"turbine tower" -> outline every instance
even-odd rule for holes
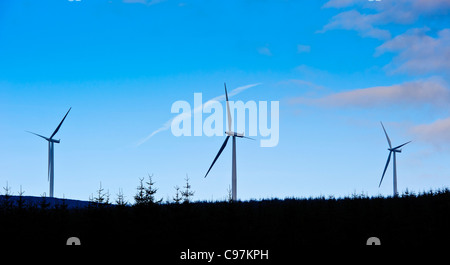
[[[205,176],[206,177],[226,146],[228,141],[231,136],[232,138],[232,193],[232,200],[235,201],[237,200],[237,181],[236,158],[236,137],[249,139],[254,140],[254,139],[247,137],[245,137],[243,133],[238,133],[231,131],[232,121],[227,92],[226,85],[224,82],[226,99],[226,104],[228,119],[228,129],[225,133],[227,136],[219,151],[216,156],[207,172]]]
[[[396,153],[401,153],[401,151],[403,150],[399,149],[412,141],[409,141],[403,144],[393,148],[389,137],[386,131],[382,122],[380,122],[382,126],[384,132],[389,146],[388,150],[390,151],[388,157],[387,162],[385,166],[381,180],[379,184],[379,188],[380,187],[384,177],[385,173],[390,162],[391,156],[393,153],[393,189],[394,197],[398,197],[397,186],[397,181],[396,160]]]
[[[58,140],[52,138],[55,136],[71,109],[70,107],[68,111],[66,114],[55,130],[49,138],[43,136],[29,131],[26,131],[40,137],[48,141],[48,180],[50,183],[49,192],[50,196],[49,197],[53,198],[54,196],[54,147],[54,143],[60,143],[60,139]]]

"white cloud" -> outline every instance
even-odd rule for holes
[[[445,17],[450,14],[450,1],[446,0],[407,0],[385,1],[373,1],[371,2],[363,0],[331,0],[322,7],[327,8],[345,8],[355,6],[355,9],[344,11],[333,17],[329,23],[327,24],[318,32],[321,33],[334,29],[356,30],[362,37],[369,37],[386,40],[390,38],[390,32],[379,28],[380,25],[386,25],[391,23],[404,24],[411,24],[417,21],[421,17],[431,17],[434,19],[440,16]],[[370,11],[366,14],[362,14],[357,10]]]
[[[158,4],[166,0],[123,0],[123,3],[137,3],[141,4],[148,5],[148,6]]]
[[[135,3],[146,4],[147,1],[145,0],[123,0],[124,3]]]
[[[444,147],[449,147],[450,143],[450,118],[440,119],[428,124],[424,124],[413,126],[410,131],[418,140],[429,143],[440,149]]]
[[[304,88],[316,90],[322,90],[325,88],[310,81],[303,80],[299,79],[289,79],[287,80],[283,80],[276,83],[277,86],[293,86],[297,88]]]
[[[221,95],[211,99],[206,102],[200,107],[198,107],[192,110],[190,114],[182,113],[170,119],[163,124],[163,126],[157,129],[144,138],[140,140],[137,144],[138,147],[146,142],[155,135],[163,131],[169,130],[171,128],[172,122],[175,122],[180,123],[186,116],[187,115],[190,117],[195,113],[202,111],[202,109],[211,104],[215,101],[219,101],[220,102],[225,100],[225,95]],[[259,83],[254,83],[256,84],[251,84],[239,87],[233,90],[228,93],[229,98],[242,92],[249,88],[259,85],[261,84]]]
[[[438,78],[431,78],[429,79],[403,83],[390,86],[382,86],[359,89],[337,93],[314,99],[301,97],[292,99],[291,103],[325,106],[330,107],[347,107],[345,106],[366,108],[370,107],[394,105],[398,104],[417,107],[423,105],[429,105],[441,108],[448,106],[450,103],[450,91],[442,80]]]
[[[311,49],[312,48],[308,45],[303,45],[299,44],[298,46],[297,44],[297,52],[300,53],[309,53]]]
[[[267,47],[260,47],[259,49],[258,47],[258,52],[263,55],[270,56],[272,56],[272,54],[269,48]]]
[[[395,73],[399,72],[400,73],[423,74],[433,72],[450,72],[450,29],[444,29],[438,32],[437,37],[434,38],[426,34],[430,30],[427,28],[421,28],[417,29],[412,29],[403,34],[399,35],[383,44],[376,49],[375,57],[387,52],[398,52],[398,54],[385,68],[388,72]]]
[[[334,77],[330,72],[320,69],[307,65],[303,64],[294,68],[294,70],[303,76],[307,77],[310,79],[323,79],[332,78]]]
[[[341,8],[350,6],[355,4],[357,2],[354,0],[331,0],[326,3],[325,3],[323,7],[328,8]]]
[[[380,29],[373,26],[377,20],[377,15],[368,15],[362,14],[355,10],[352,10],[340,13],[332,18],[330,22],[322,28],[323,29],[316,32],[323,33],[330,30],[337,29],[354,30],[358,32],[360,36],[365,37],[370,37],[383,40],[388,39],[392,36],[389,31]]]
[[[387,19],[386,23],[394,22],[401,23],[412,23],[420,16],[426,16],[445,15],[449,14],[450,8],[450,1],[446,0],[405,0],[385,1],[349,0],[331,0],[324,4],[323,8],[345,8],[355,6],[365,9],[373,9],[383,14],[379,18]]]

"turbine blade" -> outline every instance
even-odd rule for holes
[[[392,148],[391,142],[386,131],[382,122],[380,120],[380,122],[382,126],[388,142],[390,148]]]
[[[256,139],[245,136],[241,136],[241,138],[246,138],[247,139],[254,140]]]
[[[206,177],[215,163],[218,158],[224,149],[230,137],[231,136],[227,136],[224,142],[215,158],[212,163],[205,176],[205,179]]]
[[[392,152],[393,151],[390,151],[387,161],[387,162],[384,169],[382,177],[380,181],[379,186],[380,187],[386,171],[389,164]]]
[[[50,139],[41,135],[34,133],[30,131],[25,131],[27,132],[35,135],[45,139],[45,140],[50,141]]]
[[[402,147],[411,142],[412,141],[409,141],[405,143],[394,148],[392,149],[394,150]]]
[[[228,120],[228,131],[232,132],[231,131],[231,124],[232,126],[231,114],[229,104],[227,92],[226,85],[226,83],[224,83],[225,89],[227,110]]]
[[[68,111],[60,123],[51,136],[50,138],[51,140],[56,133],[57,133],[65,119],[69,112],[70,112],[71,108],[70,107]]]

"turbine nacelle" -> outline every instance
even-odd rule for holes
[[[388,150],[392,152],[401,153],[402,151],[402,149],[388,148]]]
[[[242,137],[240,138],[244,137],[244,134],[243,133],[239,133],[227,131],[225,131],[225,134],[229,136],[231,136]]]
[[[49,142],[58,143],[60,143],[60,139],[56,140],[56,139],[49,138],[35,133],[34,132],[26,131],[27,132],[35,135],[44,139]]]

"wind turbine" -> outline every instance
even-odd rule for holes
[[[48,141],[49,146],[48,155],[48,180],[50,183],[49,191],[50,195],[50,197],[54,197],[54,192],[53,194],[54,188],[54,143],[60,143],[60,139],[57,140],[52,138],[55,136],[71,109],[70,107],[68,111],[66,114],[55,130],[49,138],[43,136],[29,131],[26,132],[28,132],[35,135],[40,137]]]
[[[386,131],[382,122],[380,122],[387,139],[389,146],[388,150],[390,151],[388,157],[387,162],[385,166],[381,180],[379,184],[379,188],[380,187],[384,177],[386,171],[390,161],[391,156],[393,153],[393,187],[394,197],[398,196],[397,187],[397,180],[396,161],[396,153],[401,153],[401,151],[403,150],[399,149],[412,141],[409,141],[403,144],[393,148],[389,137]]]
[[[225,89],[226,100],[226,104],[228,119],[228,129],[225,133],[227,136],[215,158],[212,163],[205,176],[206,177],[226,146],[228,141],[231,136],[233,141],[232,152],[232,200],[235,201],[237,200],[237,181],[236,158],[236,137],[249,139],[254,140],[254,139],[247,137],[245,137],[243,133],[239,133],[233,132],[231,130],[232,120],[231,115],[228,98],[226,86],[226,83],[224,83]]]

